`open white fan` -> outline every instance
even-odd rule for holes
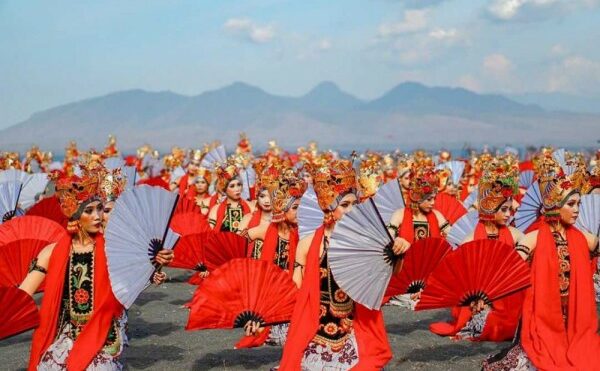
[[[180,166],[177,166],[173,171],[171,175],[171,182],[178,182],[182,177],[186,175],[186,173],[184,169]]]
[[[463,202],[463,206],[468,210],[472,207],[474,207],[478,197],[478,190],[477,188],[472,191],[471,191],[467,197]]]
[[[10,220],[19,214],[18,203],[22,187],[21,182],[12,180],[14,181],[7,181],[0,183],[0,224]]]
[[[104,160],[104,165],[107,169],[112,171],[113,170],[117,169],[122,168],[125,166],[125,162],[122,158],[118,157],[111,157]]]
[[[255,185],[256,181],[256,172],[252,166],[248,166],[248,167],[240,171],[240,177],[243,185],[242,190],[242,198],[246,200],[250,200],[252,198],[250,194],[250,188]]]
[[[470,211],[457,220],[452,226],[446,238],[451,245],[453,249],[455,249],[462,244],[464,240],[469,234],[473,233],[479,220],[478,211]]]
[[[334,277],[340,288],[345,292],[355,301],[371,309],[379,309],[393,272],[394,264],[397,259],[392,250],[393,241],[373,200],[369,200],[356,206],[339,221],[337,222],[330,239],[328,251],[328,262]]]
[[[125,166],[123,169],[124,174],[127,180],[126,184],[125,186],[126,190],[132,189],[135,185],[137,181],[137,171],[136,167],[132,166]]]
[[[563,148],[556,150],[552,153],[553,158],[558,162],[561,167],[564,167],[566,164],[566,150]]]
[[[448,161],[438,165],[436,168],[439,169],[449,169],[451,172],[451,180],[454,185],[458,185],[463,174],[465,167],[465,162],[461,161]]]
[[[528,189],[533,183],[535,174],[533,170],[526,170],[519,173],[519,187],[526,189]]]
[[[44,192],[49,181],[47,174],[43,173],[29,174],[20,170],[10,169],[0,173],[0,182],[17,181],[21,183],[22,185],[21,193],[19,198],[20,208],[25,210],[32,206],[35,204],[40,194]]]
[[[213,170],[216,164],[221,164],[227,162],[227,156],[225,148],[223,145],[221,145],[214,148],[205,155],[201,162],[201,166],[207,169]]]
[[[301,199],[297,214],[298,218],[299,237],[301,239],[311,234],[323,224],[325,214],[319,206],[317,196],[312,186],[309,186]]]
[[[525,232],[529,226],[535,222],[541,214],[543,206],[542,203],[542,197],[539,186],[539,184],[536,180],[527,190],[521,201],[521,203],[515,214],[515,225],[521,232]]]
[[[105,235],[109,274],[112,288],[116,297],[126,308],[130,307],[141,292],[146,286],[155,270],[159,269],[154,260],[157,253],[162,249],[172,249],[180,236],[173,232],[168,227],[178,199],[178,195],[167,191],[161,188],[143,185],[124,192],[117,200],[106,229]]]
[[[583,230],[600,237],[600,194],[589,194],[581,197],[581,204],[579,208],[579,215],[575,224],[578,229]]]
[[[385,223],[389,223],[393,214],[396,210],[404,208],[405,204],[399,182],[395,179],[393,179],[384,184],[377,192],[374,197],[375,204]]]

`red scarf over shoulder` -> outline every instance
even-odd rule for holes
[[[404,215],[402,223],[399,232],[399,236],[405,239],[410,243],[414,243],[414,229],[413,212],[408,206],[404,210]],[[439,227],[439,222],[434,212],[432,211],[425,215],[426,216],[429,229],[429,237],[440,237],[441,235]]]
[[[226,211],[229,204],[226,199],[218,206],[216,220],[216,224],[214,229],[219,232],[224,221]],[[242,208],[242,216],[247,214],[251,212],[251,210],[249,206],[244,200],[240,199],[239,202]]]
[[[570,277],[567,326],[565,326],[562,315],[559,287],[559,263],[556,245],[548,223],[544,223],[539,227],[536,246],[534,251],[531,274],[531,286],[526,291],[525,301],[523,309],[523,323],[521,337],[521,344],[530,360],[540,370],[598,370],[600,366],[600,338],[597,333],[598,323],[594,290],[590,270],[588,245],[585,236],[574,227],[567,227],[566,232],[570,262]]]
[[[92,316],[75,341],[66,361],[68,371],[74,371],[85,370],[104,345],[113,319],[119,316],[124,309],[114,296],[109,279],[105,252],[103,235],[98,234],[95,238],[93,290],[94,302]],[[40,310],[40,326],[34,331],[30,356],[29,367],[30,371],[36,370],[43,355],[56,339],[57,335],[59,318],[64,287],[64,282],[68,266],[72,242],[72,238],[69,234],[59,241],[52,252],[47,271],[45,291]]]
[[[319,284],[320,276],[319,258],[321,245],[323,241],[325,227],[321,226],[315,233],[308,252],[305,268],[305,273],[293,313],[279,369],[283,371],[300,370],[304,351],[317,332],[319,324],[320,290]],[[383,368],[392,357],[391,349],[389,345],[381,311],[372,311],[355,302],[353,326],[358,346],[359,361],[353,370],[377,370]]]

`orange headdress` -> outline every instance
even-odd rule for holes
[[[102,198],[105,202],[110,201],[115,201],[125,189],[126,179],[123,175],[120,168],[118,168],[111,171],[107,169],[99,173],[100,177],[100,193]]]
[[[436,194],[438,188],[439,180],[433,167],[426,166],[424,167],[417,167],[411,175],[409,190],[408,194],[411,203],[410,205],[413,210],[418,210],[419,204],[432,195]]]
[[[272,214],[272,222],[276,223],[281,222],[285,219],[285,212],[287,212],[292,205],[294,201],[300,199],[306,190],[306,185],[304,181],[296,176],[292,169],[288,169],[278,178],[276,186],[271,192]]]
[[[230,160],[225,163],[217,165],[216,172],[216,178],[217,176],[216,184],[216,188],[219,193],[224,194],[228,184],[233,180],[238,178],[240,170],[236,165],[234,161]]]
[[[356,174],[351,162],[347,160],[333,160],[323,166],[317,167],[312,170],[313,184],[314,189],[317,195],[319,205],[323,211],[332,211],[336,208],[343,197],[347,194],[356,192],[357,183]]]
[[[380,186],[383,182],[384,178],[383,170],[377,156],[373,156],[362,161],[361,162],[359,170],[358,183],[361,199],[366,199],[375,195]]]
[[[494,215],[505,202],[518,193],[518,175],[519,177],[518,163],[509,157],[503,157],[493,160],[484,166],[483,173],[478,186],[478,196],[479,216],[480,220],[494,220]]]

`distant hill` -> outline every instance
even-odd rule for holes
[[[240,131],[246,131],[253,142],[261,144],[275,138],[281,145],[293,147],[314,139],[324,145],[344,149],[361,147],[384,148],[430,146],[461,146],[466,143],[475,144],[535,144],[550,143],[579,146],[594,145],[600,134],[600,115],[546,111],[537,105],[518,103],[501,95],[479,94],[461,88],[429,87],[413,82],[402,83],[378,98],[370,101],[363,101],[343,91],[333,82],[322,82],[301,97],[276,96],[252,85],[238,82],[219,89],[205,92],[195,96],[186,96],[166,91],[156,92],[129,90],[67,104],[36,113],[27,120],[0,131],[0,150],[25,150],[34,142],[43,148],[61,152],[68,140],[74,139],[84,147],[102,148],[108,134],[117,134],[121,149],[132,150],[146,142],[164,151],[174,145],[187,146],[198,146],[218,138],[227,144],[234,144]]]

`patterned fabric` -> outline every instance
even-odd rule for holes
[[[236,207],[230,207],[228,204],[226,211],[223,222],[221,226],[221,231],[228,232],[237,232],[241,221],[243,216],[243,209],[241,205],[239,205]]]
[[[567,241],[558,233],[553,233],[554,240],[558,251],[557,252],[559,260],[559,284],[561,299],[561,307],[564,321],[566,327],[568,312],[568,303],[570,280],[570,260]]]
[[[63,327],[56,341],[51,345],[43,356],[37,368],[38,371],[61,371],[66,370],[66,361],[70,351],[73,347],[73,340],[71,336],[73,331],[71,323],[66,323]],[[119,346],[116,352],[110,353],[105,348],[95,356],[86,369],[88,371],[121,371],[123,367],[119,360],[123,347],[127,342],[127,338],[125,334],[125,330],[127,318],[124,311],[123,315],[115,321],[116,325],[119,330],[118,334],[119,340]]]
[[[334,350],[329,346],[313,342],[310,342],[305,352],[301,367],[303,371],[327,370],[328,371],[343,371],[348,370],[358,363],[358,348],[354,334],[352,332],[345,340],[341,349]]]
[[[285,239],[281,237],[278,237],[277,247],[275,253],[274,264],[278,266],[282,269],[288,269],[289,259],[289,240]]]
[[[270,332],[269,336],[265,342],[265,344],[272,346],[284,346],[289,328],[289,323],[285,323],[283,324],[275,325],[270,328]]]
[[[482,333],[488,316],[491,310],[488,308],[472,316],[470,320],[466,324],[455,336],[459,339],[471,339],[479,337]]]
[[[508,349],[497,355],[484,360],[482,369],[485,371],[534,371],[537,369],[529,360],[525,352],[520,344],[515,344]]]
[[[262,253],[262,249],[264,244],[264,241],[260,239],[257,239],[253,241],[253,246],[251,256],[251,258],[256,259],[260,259]]]
[[[600,274],[595,273],[593,277],[594,281],[595,295],[597,304],[598,303],[600,303]]]
[[[328,265],[327,253],[328,243],[325,239],[325,250],[320,263],[320,309],[319,326],[313,342],[321,345],[334,352],[338,352],[344,348],[347,341],[351,334],[352,324],[352,315],[354,307],[354,303],[350,297],[339,287],[334,278]]]
[[[414,237],[415,241],[428,237],[429,237],[429,227],[428,222],[424,221],[415,221],[413,222],[414,230]]]

